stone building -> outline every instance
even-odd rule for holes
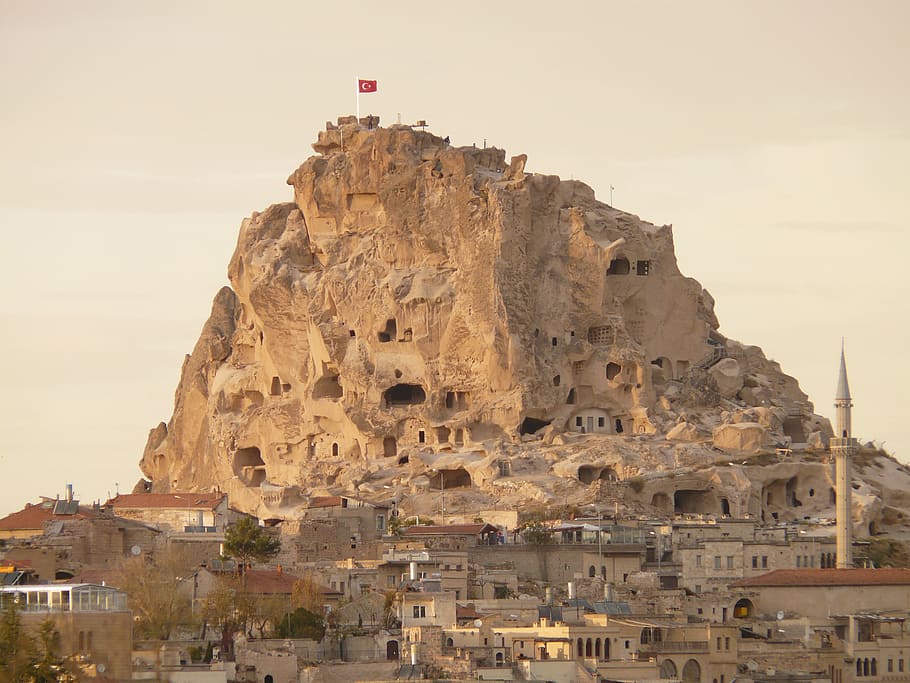
[[[129,680],[131,676],[132,615],[127,606],[127,595],[111,587],[86,584],[54,584],[50,585],[0,586],[0,608],[13,601],[20,609],[23,625],[34,630],[46,619],[51,619],[59,633],[58,654],[64,657],[73,657],[82,667],[92,667],[101,677],[117,680]]]
[[[229,520],[228,500],[226,495],[221,493],[135,493],[131,494],[121,494],[105,503],[117,516],[144,522],[172,532],[201,533],[222,533]]]

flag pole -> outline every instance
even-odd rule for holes
[[[355,78],[356,102],[356,114],[357,122],[359,125],[360,113],[359,98],[360,90],[359,83],[359,79]]]

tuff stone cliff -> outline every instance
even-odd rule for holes
[[[709,293],[676,267],[671,226],[656,226],[596,200],[590,186],[526,171],[524,154],[506,161],[504,150],[451,146],[436,135],[407,126],[371,127],[348,116],[320,132],[313,155],[290,176],[295,201],[275,205],[244,220],[228,272],[231,286],[217,293],[210,318],[181,372],[172,419],[152,430],[140,466],[155,491],[221,489],[230,493],[233,505],[265,517],[293,517],[311,494],[330,492],[400,499],[402,507],[419,510],[433,488],[460,489],[466,510],[561,498],[592,502],[605,499],[601,489],[643,473],[701,466],[794,443],[818,452],[832,432],[827,420],[817,415],[796,382],[758,350],[721,336]],[[765,514],[764,476],[734,478],[729,468],[710,485],[732,487],[737,495],[700,496],[694,483],[682,504],[657,481],[634,499],[657,508],[689,507],[736,514]],[[821,470],[809,478],[830,489],[830,474]]]

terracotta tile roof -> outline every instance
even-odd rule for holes
[[[403,533],[407,536],[432,535],[477,535],[481,533],[498,531],[493,525],[477,523],[475,524],[468,524],[441,526],[414,525],[406,528]]]
[[[813,587],[887,585],[910,585],[910,569],[900,569],[885,568],[881,569],[787,569],[777,570],[755,577],[739,580],[729,584],[734,587]]]
[[[108,501],[107,505],[112,506],[116,509],[201,509],[210,510],[215,508],[226,496],[222,493],[190,493],[151,493],[121,494]]]
[[[261,594],[285,594],[289,595],[293,593],[294,586],[301,578],[276,570],[258,570],[248,569],[244,574],[247,589],[252,593]],[[324,594],[334,593],[329,587],[319,586],[319,591]]]
[[[319,496],[311,498],[308,508],[314,508],[337,507],[342,505],[342,496]]]
[[[477,619],[486,617],[486,615],[477,611],[475,607],[474,603],[469,603],[463,606],[456,603],[456,619]]]
[[[0,531],[35,530],[42,533],[44,525],[48,521],[59,520],[84,519],[95,516],[89,508],[80,507],[75,514],[61,515],[54,515],[54,500],[47,500],[38,504],[28,504],[22,510],[10,514],[0,520]]]

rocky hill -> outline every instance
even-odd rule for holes
[[[830,468],[819,454],[832,431],[793,380],[759,350],[720,335],[711,297],[698,282],[678,272],[670,226],[657,226],[596,200],[592,189],[581,182],[525,172],[525,155],[506,159],[503,149],[452,146],[432,133],[403,125],[378,128],[348,116],[320,131],[313,155],[290,175],[295,201],[277,204],[244,220],[228,272],[231,284],[216,295],[210,319],[183,367],[170,422],[153,428],[140,465],[153,491],[224,489],[235,505],[265,518],[293,518],[311,495],[343,492],[370,499],[398,499],[404,510],[432,510],[441,488],[449,491],[449,513],[567,501],[663,511],[770,516],[833,515]],[[856,523],[867,525],[882,516],[881,498],[858,511]],[[774,453],[779,446],[786,462],[745,460],[744,456]]]

